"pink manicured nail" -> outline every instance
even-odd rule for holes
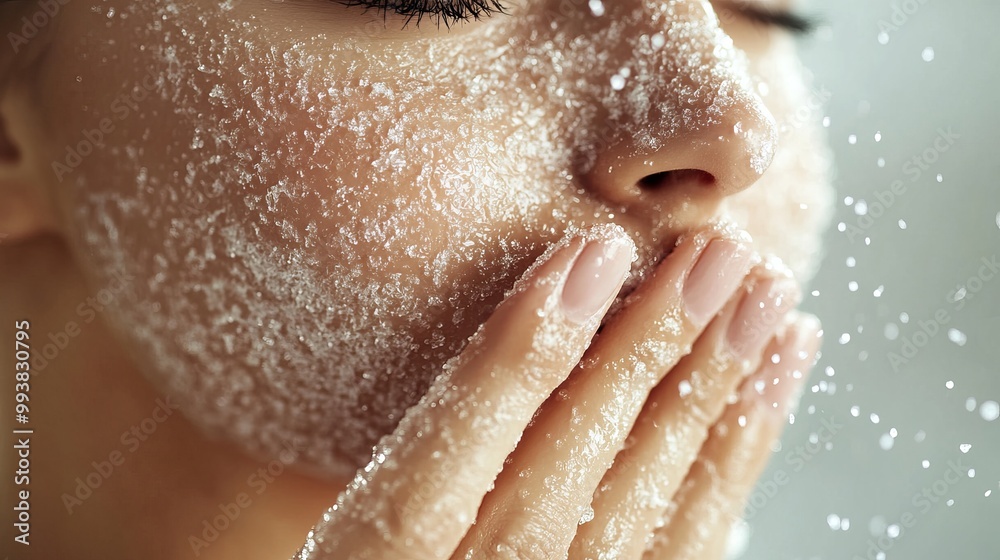
[[[706,325],[718,312],[743,280],[751,255],[749,248],[741,241],[725,238],[716,238],[708,243],[685,280],[683,291],[684,308],[689,319],[698,327]]]
[[[629,249],[628,240],[620,239],[590,241],[584,248],[573,264],[562,291],[562,307],[565,315],[571,320],[581,325],[601,311],[618,292],[626,274],[631,267],[632,253]]]
[[[758,399],[769,409],[773,411],[775,419],[784,419],[789,412],[794,410],[809,372],[817,358],[822,339],[822,330],[818,319],[811,315],[801,315],[795,312],[796,318],[776,340],[776,349],[765,357],[758,372],[748,379],[744,388],[744,396]]]
[[[746,359],[760,354],[763,350],[764,346],[782,323],[787,313],[797,305],[800,299],[800,291],[795,281],[790,274],[781,276],[764,278],[757,282],[742,299],[727,330],[726,339],[728,348],[732,355],[738,359]]]

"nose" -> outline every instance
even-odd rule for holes
[[[773,118],[754,89],[745,56],[733,46],[731,39],[722,31],[708,2],[689,0],[623,0],[610,5],[604,18],[590,18],[591,32],[602,36],[616,18],[634,24],[626,27],[635,37],[612,49],[609,64],[602,66],[608,76],[594,102],[597,116],[578,144],[576,175],[585,187],[615,206],[675,209],[684,203],[707,206],[752,185],[770,165],[777,143],[777,128]]]

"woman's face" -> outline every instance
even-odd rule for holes
[[[814,125],[819,116],[816,96],[807,89],[788,34],[750,22],[739,7],[783,8],[767,0],[732,5],[691,0],[521,0],[507,4],[508,13],[438,28],[433,14],[417,21],[326,0],[227,0],[223,2],[80,0],[63,5],[31,84],[43,166],[74,253],[96,290],[122,277],[128,279],[107,310],[142,370],[202,428],[264,455],[298,444],[305,467],[321,473],[344,473],[367,461],[372,445],[420,395],[445,359],[453,355],[537,255],[571,229],[604,222],[620,223],[635,238],[640,254],[628,291],[683,233],[725,213],[752,233],[760,250],[780,256],[800,274],[809,274],[827,204],[826,155]]]

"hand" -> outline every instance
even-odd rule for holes
[[[772,264],[752,268],[752,255],[743,237],[709,230],[682,241],[595,337],[598,325],[621,286],[635,250],[618,227],[598,227],[550,248],[525,275],[458,356],[448,362],[426,395],[374,449],[372,462],[363,468],[312,532],[298,559],[339,559],[459,560],[468,558],[553,559],[719,558],[730,524],[766,461],[770,440],[782,426],[787,404],[817,351],[819,327],[814,318],[788,315],[798,300],[794,281]],[[763,367],[744,384],[739,401],[729,402],[748,372],[755,370],[770,340]]]

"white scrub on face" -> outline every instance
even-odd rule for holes
[[[477,23],[474,30],[436,38],[373,44],[363,38],[307,37],[277,40],[237,2],[209,6],[160,1],[133,4],[106,22],[133,30],[136,49],[101,44],[95,28],[87,53],[79,48],[84,87],[95,60],[121,69],[152,65],[160,81],[119,128],[130,140],[93,156],[65,179],[74,186],[77,250],[100,283],[123,271],[136,280],[111,305],[115,322],[153,383],[180,401],[187,416],[207,433],[232,440],[251,453],[269,457],[294,444],[300,465],[320,473],[348,473],[367,460],[371,447],[419,397],[441,365],[464,345],[465,336],[443,336],[442,331],[471,333],[536,254],[570,227],[629,218],[582,191],[573,173],[591,163],[607,138],[625,138],[643,150],[654,151],[669,139],[710,125],[736,105],[767,112],[755,92],[747,60],[708,13],[691,16],[691,2],[673,1],[640,5],[625,15],[611,8],[582,36],[579,21],[528,12]],[[658,224],[625,225],[642,246],[634,282],[640,280],[676,230],[667,213]],[[746,144],[760,167],[772,160],[774,138],[752,137]],[[607,131],[608,123],[628,123],[630,129]],[[160,125],[163,114],[173,115],[168,130]]]

